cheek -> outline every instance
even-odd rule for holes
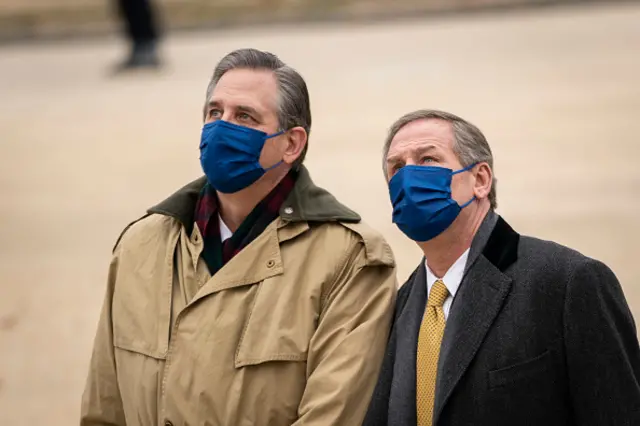
[[[276,163],[282,159],[283,153],[282,147],[285,146],[286,142],[283,138],[283,135],[275,138],[267,139],[263,147],[261,152],[259,161],[262,166],[266,168],[271,166]]]
[[[460,174],[454,176],[452,182],[451,188],[452,192],[452,198],[460,204],[466,203],[474,195],[473,188],[473,177],[469,175],[464,175]]]

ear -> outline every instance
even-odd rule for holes
[[[305,129],[301,127],[294,127],[285,133],[287,144],[283,156],[283,161],[287,164],[291,165],[300,157],[307,143],[307,133]]]
[[[490,192],[492,186],[493,180],[493,176],[492,171],[487,163],[483,162],[477,165],[476,168],[474,190],[474,194],[477,199],[482,199],[487,198]]]

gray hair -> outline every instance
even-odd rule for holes
[[[279,88],[278,101],[278,109],[277,113],[280,130],[287,130],[299,126],[305,129],[308,138],[311,128],[311,117],[309,96],[306,84],[301,75],[294,69],[288,66],[274,54],[254,49],[240,49],[232,52],[223,57],[216,66],[207,88],[204,112],[206,117],[206,106],[210,99],[216,85],[225,73],[234,69],[242,69],[269,70],[273,71]],[[304,160],[308,147],[308,140],[300,156],[293,167],[298,168]]]
[[[478,127],[467,121],[453,114],[436,110],[419,110],[407,114],[398,119],[390,128],[383,149],[383,171],[385,176],[388,180],[388,175],[386,167],[386,160],[390,147],[392,141],[395,136],[405,125],[418,120],[439,119],[449,122],[452,126],[454,137],[454,144],[453,149],[460,162],[463,167],[469,166],[475,163],[486,162],[493,173],[493,156],[489,145],[485,137]],[[494,175],[491,189],[488,196],[492,210],[497,209],[497,199],[496,186],[497,180]]]

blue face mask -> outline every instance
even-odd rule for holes
[[[389,182],[389,188],[390,196],[393,207],[393,221],[403,233],[413,240],[419,242],[429,241],[444,232],[456,219],[462,209],[474,201],[474,197],[462,206],[451,198],[451,183],[453,175],[467,171],[476,165],[473,164],[465,168],[454,172],[450,169],[442,167],[409,165],[400,169]]]
[[[263,168],[259,162],[261,151],[267,139],[282,135],[284,131],[269,135],[264,132],[247,127],[236,125],[227,121],[217,120],[203,126],[200,147],[200,159],[202,168],[209,182],[213,188],[222,193],[234,193],[246,188],[254,183],[268,171],[280,165],[282,161],[267,169]]]

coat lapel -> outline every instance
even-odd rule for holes
[[[516,261],[519,236],[503,219],[490,212],[477,234],[472,245],[466,271],[448,318],[440,353],[434,412],[434,424],[436,424],[448,400],[479,349],[482,342],[498,314],[511,287],[512,279],[504,274],[505,269]]]
[[[396,339],[396,356],[393,368],[393,376],[389,400],[389,412],[388,425],[409,425],[416,424],[416,355],[419,331],[427,299],[426,280],[426,269],[422,260],[411,283],[412,287],[405,306],[400,314],[394,327],[397,334]]]
[[[485,218],[472,242],[467,263],[465,266],[465,274],[468,273],[471,268],[483,253],[492,234],[500,217],[492,211],[490,211]]]

